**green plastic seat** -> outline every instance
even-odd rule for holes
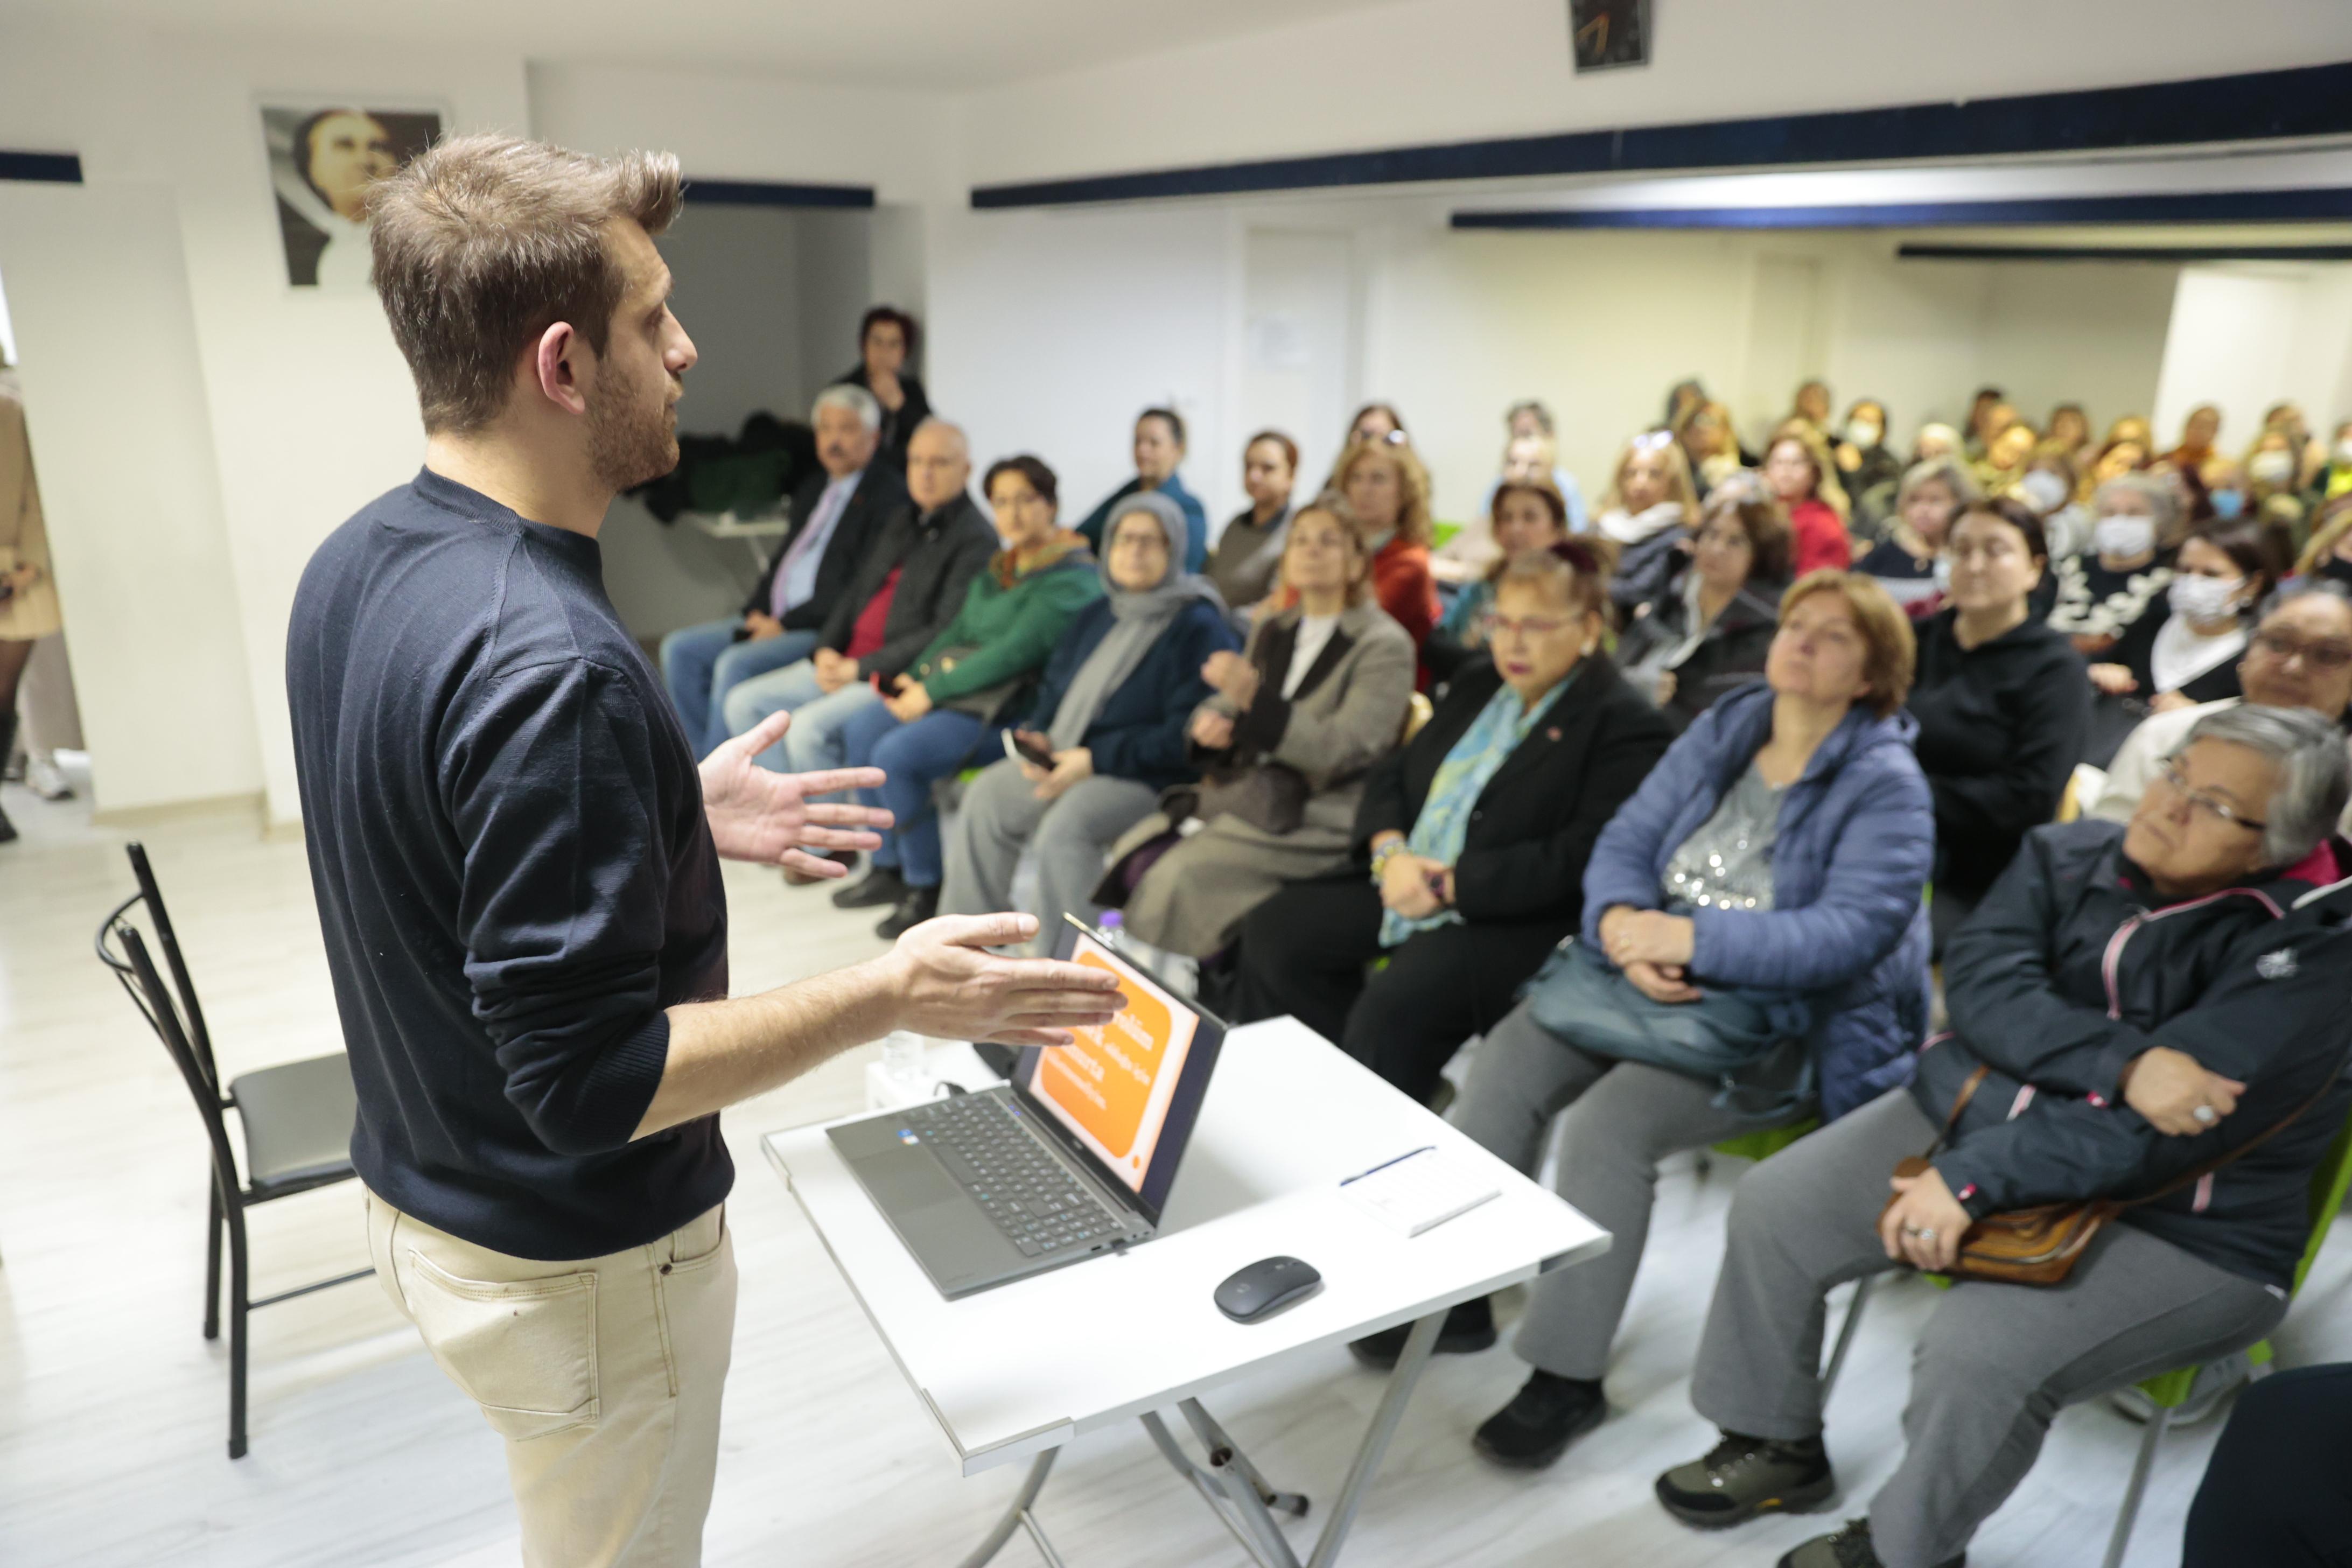
[[[1459,521],[1439,521],[1432,522],[1433,547],[1442,547],[1460,533],[1465,525]]]

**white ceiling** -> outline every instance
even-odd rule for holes
[[[453,45],[519,54],[532,59],[756,69],[809,79],[938,89],[982,88],[1169,48],[1264,31],[1310,18],[1376,8],[1381,0],[383,0],[370,8],[319,0],[0,0],[0,18],[11,13],[161,27]],[[1206,84],[1171,84],[1171,91],[1209,90]]]

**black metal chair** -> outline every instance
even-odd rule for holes
[[[205,1122],[211,1151],[205,1338],[219,1338],[222,1237],[226,1232],[229,1252],[230,1367],[229,1458],[246,1455],[247,1317],[249,1310],[367,1277],[373,1268],[364,1268],[249,1301],[247,1208],[353,1178],[348,1148],[357,1107],[347,1057],[340,1052],[241,1074],[222,1090],[205,1020],[145,851],[134,841],[127,852],[140,891],[108,913],[96,936],[97,952],[173,1057]],[[167,987],[130,911],[142,902],[172,979]],[[243,1136],[246,1175],[241,1179],[227,1131],[226,1111],[236,1110]]]

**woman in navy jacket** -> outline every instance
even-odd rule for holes
[[[1915,658],[1909,622],[1871,577],[1827,570],[1801,580],[1784,596],[1764,680],[1734,689],[1700,714],[1602,833],[1585,871],[1582,942],[1555,961],[1604,971],[1601,992],[1628,1014],[1659,1016],[1720,986],[1804,1003],[1788,1020],[1796,1031],[1738,1076],[1738,1094],[1715,1079],[1600,1054],[1538,1024],[1531,997],[1486,1039],[1454,1113],[1458,1126],[1486,1148],[1532,1175],[1553,1115],[1569,1112],[1557,1189],[1615,1237],[1608,1255],[1542,1281],[1515,1342],[1535,1371],[1517,1396],[1477,1431],[1478,1451],[1499,1464],[1545,1466],[1607,1414],[1601,1382],[1643,1248],[1659,1161],[1669,1153],[1815,1114],[1831,1121],[1905,1080],[1928,1017],[1927,929],[1921,896],[1934,851],[1933,798],[1910,747],[1916,726],[1902,709]],[[1491,1310],[1483,1300],[1455,1311],[1446,1328],[1464,1348],[1493,1342]]]
[[[1187,525],[1181,510],[1164,494],[1143,491],[1115,504],[1102,568],[1107,595],[1080,612],[1047,664],[1040,689],[1013,737],[1053,759],[1051,768],[1011,756],[986,768],[967,791],[948,843],[940,912],[976,915],[1012,908],[1014,868],[1033,840],[1040,850],[1036,914],[1045,941],[1065,910],[1091,922],[1097,911],[1091,900],[1110,846],[1156,807],[1160,790],[1195,775],[1187,760],[1185,731],[1191,713],[1211,693],[1201,670],[1213,653],[1236,647],[1221,600],[1208,581],[1185,571]]]

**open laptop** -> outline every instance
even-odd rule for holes
[[[826,1135],[940,1293],[951,1299],[1152,1238],[1202,1102],[1226,1026],[1181,998],[1081,922],[1066,914],[1058,955],[1118,975],[1123,1006],[1108,1026],[1075,1031],[1071,1046],[1022,1050],[1008,1083],[833,1127]]]

